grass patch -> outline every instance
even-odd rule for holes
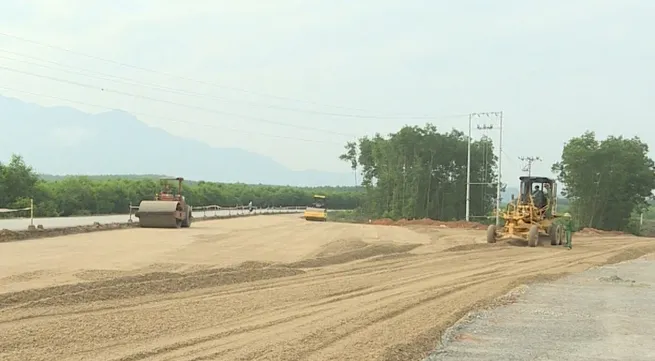
[[[334,222],[351,223],[364,223],[368,222],[369,218],[363,214],[358,210],[339,210],[337,211],[329,211],[328,216],[328,221]]]

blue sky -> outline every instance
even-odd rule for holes
[[[293,169],[348,170],[348,165],[337,160],[344,142],[356,136],[396,130],[404,124],[423,124],[427,119],[381,118],[397,114],[429,115],[439,129],[466,128],[466,118],[451,115],[501,110],[505,113],[503,170],[506,183],[521,174],[519,156],[540,156],[544,161],[535,165],[534,173],[549,174],[550,165],[558,159],[565,141],[590,129],[602,136],[611,134],[638,135],[651,144],[655,142],[652,119],[655,108],[655,43],[651,40],[655,30],[655,2],[643,0],[577,0],[544,2],[505,0],[416,1],[362,0],[192,1],[153,1],[4,0],[0,5],[0,32],[154,70],[150,72],[122,66],[0,35],[0,67],[88,84],[91,89],[0,68],[0,86],[11,87],[11,91],[0,88],[0,94],[48,105],[66,105],[94,113],[105,110],[17,91],[38,93],[140,113],[145,122],[216,146],[241,147],[270,156]],[[184,94],[98,78],[100,73],[205,95]],[[91,71],[92,78],[56,69],[72,70],[43,60]],[[185,105],[181,106],[125,96],[123,92]],[[256,132],[302,139],[289,140],[250,134]],[[306,126],[326,129],[343,135],[301,129]],[[203,83],[167,76],[163,72],[199,80]],[[340,106],[340,108],[295,101],[279,97]],[[169,119],[181,119],[199,125],[179,124]],[[294,124],[298,128],[281,126],[267,121]],[[316,113],[344,113],[348,117]],[[271,105],[295,110],[271,109]]]

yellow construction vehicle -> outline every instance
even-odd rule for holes
[[[517,199],[514,195],[504,211],[500,210],[504,225],[498,228],[494,225],[490,225],[487,230],[487,243],[494,243],[499,240],[520,238],[526,240],[529,247],[534,247],[540,244],[540,236],[548,236],[552,245],[563,245],[564,231],[563,227],[554,221],[558,218],[557,209],[557,185],[554,180],[546,177],[522,176],[520,180],[520,193]]]
[[[182,186],[183,178],[180,177],[176,178],[165,178],[160,180],[162,189],[160,193],[155,194],[154,200],[141,200],[138,210],[135,215],[139,220],[140,227],[145,228],[173,228],[190,227],[192,222],[192,207],[186,203],[185,197],[182,194]],[[173,194],[168,181],[173,180],[178,182],[177,194]]]
[[[314,201],[313,204],[307,207],[304,212],[304,218],[309,221],[327,221],[327,200],[326,196],[322,195],[314,195],[313,197]]]

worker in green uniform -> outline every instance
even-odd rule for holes
[[[572,249],[572,241],[573,225],[573,221],[571,216],[568,212],[564,214],[564,224],[566,239],[566,246],[569,250]]]

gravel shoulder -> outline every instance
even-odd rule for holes
[[[423,361],[550,360],[566,361],[617,360],[645,361],[655,359],[655,301],[655,261],[651,257],[592,269],[548,284],[536,284],[519,288],[505,297],[509,304],[496,309],[470,314],[443,335],[443,346]]]

